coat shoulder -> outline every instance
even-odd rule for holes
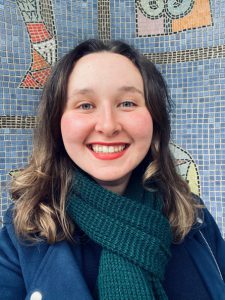
[[[214,218],[206,206],[201,209],[199,214],[198,223],[193,226],[193,228],[188,236],[189,237],[194,239],[201,243],[202,247],[207,248],[211,254],[211,255],[216,262],[222,274],[224,281],[225,279],[225,261],[224,257],[225,249],[225,241],[217,224]],[[204,205],[202,199],[197,196],[193,196],[195,200],[196,198],[196,202]]]

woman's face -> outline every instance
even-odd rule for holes
[[[151,116],[145,104],[143,80],[139,71],[133,63],[127,58],[121,55],[107,52],[100,52],[87,55],[78,60],[69,78],[67,102],[61,120],[61,130],[64,146],[69,156],[74,163],[94,178],[100,184],[106,188],[118,193],[122,193],[125,189],[132,171],[137,167],[146,155],[149,149],[151,143],[153,130],[153,124]]]

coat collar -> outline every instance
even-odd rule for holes
[[[202,231],[202,229],[207,227],[207,224],[204,217],[204,213],[202,210],[202,215],[197,217],[196,223],[193,225],[190,231],[187,235],[187,238],[193,238],[193,236],[197,234],[201,229]]]

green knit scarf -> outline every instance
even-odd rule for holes
[[[163,215],[161,211],[161,201],[158,193],[154,192],[148,192],[141,187],[140,176],[133,175],[126,192],[124,196],[119,195],[105,189],[99,185],[85,173],[77,170],[75,174],[70,192],[68,196],[67,211],[74,222],[93,240],[102,246],[97,283],[98,300],[136,300],[167,299],[166,295],[161,283],[164,276],[165,267],[170,256],[170,246],[172,239],[172,234],[168,221]]]

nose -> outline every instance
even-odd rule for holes
[[[102,108],[97,117],[95,128],[96,131],[103,134],[107,136],[113,136],[117,134],[121,131],[121,126],[117,113],[111,108]]]

